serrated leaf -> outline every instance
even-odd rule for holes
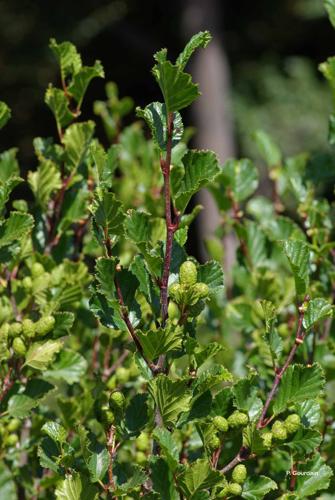
[[[183,213],[192,196],[202,188],[214,181],[215,177],[220,173],[218,159],[215,153],[211,151],[205,151],[189,150],[182,160],[184,171],[184,175],[180,181],[178,191],[174,193],[176,207]]]
[[[75,99],[77,103],[77,107],[80,108],[82,102],[88,86],[92,79],[97,77],[104,78],[104,71],[103,67],[99,61],[95,61],[94,65],[89,67],[85,66],[82,67],[74,74],[71,82],[67,89],[70,95]]]
[[[181,349],[183,337],[183,329],[180,327],[171,326],[173,327],[166,327],[162,329],[153,330],[149,330],[145,332],[138,330],[138,336],[146,357],[150,360],[155,360],[159,355],[164,354],[172,353]]]
[[[220,177],[226,189],[230,191],[231,195],[236,202],[242,202],[257,190],[259,177],[258,171],[254,164],[248,159],[239,159],[241,160],[229,159],[224,165]]]
[[[58,457],[59,453],[59,449],[57,445],[53,440],[48,437],[44,438],[38,447],[37,453],[41,467],[49,469],[57,473],[59,472]]]
[[[242,228],[245,233],[244,239],[246,242],[248,253],[249,260],[254,268],[261,267],[265,265],[267,260],[266,239],[265,234],[258,224],[255,221],[247,220]]]
[[[37,342],[32,344],[28,351],[26,355],[26,360],[24,366],[29,366],[32,368],[39,370],[45,370],[48,365],[52,360],[55,354],[62,348],[63,342],[62,340],[49,340],[42,343]]]
[[[173,65],[170,61],[160,58],[152,70],[154,76],[162,92],[167,110],[168,113],[180,110],[190,105],[200,94],[198,89],[198,85],[193,83],[190,75],[180,70],[179,66]]]
[[[113,493],[116,495],[123,495],[131,492],[138,486],[143,484],[147,479],[147,478],[143,470],[137,465],[131,465],[125,472],[121,464],[117,464],[114,468],[114,472],[116,476],[116,487]],[[120,480],[122,477],[122,483]]]
[[[318,364],[314,364],[310,367],[295,364],[288,367],[283,376],[280,384],[278,392],[274,401],[273,410],[274,414],[278,414],[284,411],[289,404],[293,404],[302,401],[315,398],[323,388],[325,382],[323,372],[321,368]]]
[[[157,145],[162,151],[166,151],[168,137],[167,126],[168,117],[165,104],[158,102],[153,102],[145,107],[144,109],[136,108],[136,115],[144,119],[150,129],[153,139]],[[183,135],[184,129],[181,116],[179,112],[173,112],[173,119],[172,148],[179,143]]]
[[[41,429],[44,433],[48,435],[51,439],[57,443],[65,443],[67,438],[67,432],[65,428],[61,425],[58,423],[54,421],[49,421],[44,424]]]
[[[78,72],[82,65],[81,58],[74,44],[70,42],[66,41],[58,44],[54,38],[51,38],[50,41],[49,46],[57,58],[60,65],[62,77],[65,80],[66,77]]]
[[[94,144],[91,150],[91,154],[97,171],[98,181],[98,186],[109,189],[112,185],[114,177],[113,176],[114,172],[118,166],[119,155],[120,151],[120,145],[114,144],[110,147],[106,153],[103,147],[99,144]]]
[[[51,110],[55,118],[59,132],[61,132],[61,129],[67,125],[72,121],[74,117],[69,108],[69,103],[67,99],[63,90],[55,88],[50,83],[46,91],[44,100],[47,105]]]
[[[95,127],[94,121],[86,121],[88,122],[75,123],[69,126],[66,130],[62,140],[65,147],[65,155],[66,163],[70,171],[72,172],[77,169],[81,165],[85,158],[90,144],[92,140]]]
[[[8,402],[8,412],[10,416],[17,418],[23,418],[27,417],[32,409],[38,405],[38,400],[35,400],[32,398],[23,394],[18,394],[11,397]]]
[[[191,398],[191,394],[187,386],[187,381],[182,379],[173,381],[164,375],[160,375],[153,380],[149,381],[149,390],[159,410],[164,425],[168,427],[175,424],[181,413],[189,410]]]
[[[11,111],[9,107],[2,101],[0,101],[0,129],[2,129],[10,118],[11,116]]]
[[[55,491],[56,500],[96,500],[98,496],[98,492],[94,486],[88,484],[86,479],[82,476],[77,473],[72,475],[68,475],[64,480],[60,482]]]
[[[181,473],[177,477],[178,485],[187,499],[195,499],[197,494],[202,491],[213,487],[222,481],[222,477],[219,471],[212,469],[206,460],[199,459],[194,462]]]
[[[283,242],[283,246],[284,252],[288,259],[295,279],[296,291],[297,295],[305,294],[309,281],[309,273],[310,251],[308,245],[302,241],[298,240],[290,240],[290,239]]]
[[[37,202],[41,207],[42,209],[46,209],[49,201],[53,193],[62,186],[60,173],[56,165],[50,160],[45,160],[39,165],[38,169],[34,172],[28,172],[28,181]]]
[[[283,446],[288,447],[292,452],[302,456],[303,457],[317,449],[320,444],[322,440],[322,436],[318,431],[310,429],[300,429],[292,436],[290,436],[289,440],[286,440]]]
[[[158,457],[154,457],[150,464],[151,473],[150,478],[152,481],[152,487],[157,496],[154,497],[155,500],[180,500],[180,496],[178,493],[174,484],[174,478],[167,461],[162,458]]]
[[[259,500],[264,498],[270,491],[278,489],[277,483],[271,479],[265,476],[259,475],[261,476],[248,477],[243,485],[243,490],[241,496],[248,500]]]
[[[122,235],[123,233],[124,212],[122,203],[116,199],[114,193],[105,192],[101,198],[95,198],[91,207],[91,211],[96,224],[102,228],[103,233],[102,238],[103,238],[105,234],[112,238],[115,235]]]
[[[197,397],[201,394],[210,389],[223,382],[232,381],[233,377],[231,373],[225,368],[221,365],[215,364],[208,369],[201,372],[196,379],[192,387],[194,391],[194,393]]]
[[[90,474],[90,478],[93,483],[95,482],[102,481],[108,469],[110,457],[108,452],[106,448],[104,448],[98,453],[94,453],[91,455],[87,465]]]
[[[150,239],[151,231],[151,217],[148,213],[141,211],[132,210],[128,210],[124,221],[124,225],[125,233],[126,237],[136,244],[139,245],[143,243],[147,243]]]
[[[206,48],[210,41],[211,41],[212,37],[209,31],[203,31],[193,35],[189,42],[187,44],[184,49],[179,55],[176,61],[176,65],[178,65],[183,71],[190,58],[194,52],[198,48]]]
[[[44,376],[53,380],[63,380],[69,384],[72,384],[80,381],[85,374],[87,369],[87,362],[85,358],[79,353],[74,351],[69,350],[61,351],[59,358],[52,365],[48,370],[44,372]]]
[[[320,420],[320,405],[317,401],[311,400],[307,400],[295,405],[295,409],[296,413],[300,416],[301,420],[303,426],[308,427],[312,427],[318,424]]]
[[[260,154],[263,159],[266,163],[269,168],[279,166],[281,163],[281,153],[278,147],[273,140],[265,131],[261,130],[257,130],[254,135],[254,138]]]
[[[315,298],[308,302],[307,310],[305,312],[303,320],[303,325],[306,330],[308,330],[312,327],[319,321],[328,317],[332,317],[333,313],[333,306],[323,298]]]
[[[5,222],[0,225],[0,248],[8,245],[12,243],[17,240],[19,240],[28,234],[31,230],[34,224],[34,220],[31,215],[19,212],[11,212],[9,218]]]
[[[324,6],[328,14],[331,23],[335,28],[335,1],[333,0],[323,0]]]
[[[332,468],[325,464],[321,456],[317,453],[312,460],[308,460],[305,464],[298,464],[297,469],[301,474],[297,474],[297,478],[295,490],[299,496],[299,498],[307,498],[319,491],[328,489],[330,480],[333,475]]]
[[[136,394],[131,400],[129,404],[126,409],[125,419],[125,423],[128,431],[132,433],[138,433],[146,424],[148,419],[148,415],[147,394]]]
[[[158,443],[162,452],[166,458],[169,467],[172,472],[176,469],[179,463],[179,455],[180,451],[178,446],[171,433],[167,429],[161,428],[157,428],[154,430],[153,437]]]
[[[206,284],[209,288],[209,293],[210,297],[219,297],[223,294],[224,288],[224,276],[222,266],[216,261],[212,260],[198,267],[198,282],[202,282]]]
[[[252,376],[248,378],[241,379],[232,387],[232,391],[237,409],[248,413],[249,417],[251,421],[255,420],[260,415],[263,406],[262,401],[258,396],[258,386],[257,388],[255,377]]]
[[[62,312],[58,312],[54,313],[55,323],[53,330],[53,334],[55,338],[56,337],[62,336],[68,334],[72,327],[74,322],[75,317],[73,313],[66,311],[60,311]]]

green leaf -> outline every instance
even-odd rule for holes
[[[254,134],[254,138],[260,154],[263,159],[266,163],[269,168],[279,166],[281,163],[282,158],[281,157],[281,153],[278,147],[273,140],[267,133],[262,130],[257,130]]]
[[[328,317],[332,317],[333,313],[333,306],[323,298],[315,298],[308,302],[307,310],[305,312],[303,320],[303,325],[306,330],[308,330],[312,327],[319,321],[324,319]]]
[[[160,447],[161,451],[166,458],[168,464],[171,471],[174,472],[177,467],[179,463],[179,458],[180,450],[178,446],[171,433],[167,429],[161,428],[157,428],[154,430],[153,437],[158,443]]]
[[[247,246],[248,251],[248,255],[252,265],[254,268],[261,267],[265,265],[267,260],[266,241],[265,235],[259,224],[250,220],[246,220],[243,228],[245,231],[245,239]]]
[[[58,423],[54,421],[49,421],[44,424],[41,429],[44,433],[48,435],[51,439],[57,443],[65,443],[67,438],[67,432],[65,428],[61,425]]]
[[[198,267],[198,282],[202,282],[206,284],[209,288],[209,294],[211,298],[219,298],[223,295],[224,287],[224,276],[222,266],[216,261],[212,260]]]
[[[26,360],[24,366],[29,366],[32,368],[39,370],[45,370],[48,365],[52,360],[55,354],[62,348],[63,342],[62,340],[49,340],[43,343],[33,343],[29,349],[26,355]]]
[[[241,202],[254,193],[258,186],[259,176],[258,171],[254,164],[248,159],[239,159],[241,160],[229,159],[224,165],[220,177],[225,187],[231,194],[235,202]]]
[[[178,486],[188,500],[195,499],[197,494],[202,491],[213,487],[222,481],[222,477],[219,471],[212,469],[206,460],[199,459],[194,462],[181,473],[177,477]]]
[[[182,160],[184,169],[184,175],[180,181],[178,191],[174,193],[176,207],[183,213],[192,196],[202,188],[213,182],[215,178],[220,172],[219,168],[218,159],[215,153],[211,151],[205,151],[189,150]],[[172,176],[174,175],[172,169]]]
[[[66,163],[71,173],[79,167],[85,159],[89,146],[92,140],[95,127],[94,121],[86,121],[88,122],[75,123],[69,126],[66,130],[62,140],[65,147],[65,155]]]
[[[27,417],[32,409],[38,405],[38,400],[34,400],[34,399],[23,394],[13,395],[9,400],[8,405],[8,412],[10,416],[17,418],[23,418]]]
[[[107,449],[103,448],[99,453],[93,453],[90,458],[88,462],[88,469],[90,474],[90,478],[92,482],[102,481],[108,469],[110,457]]]
[[[261,476],[248,477],[246,481],[244,482],[243,486],[243,490],[241,496],[248,500],[256,500],[263,499],[270,491],[278,489],[277,484],[271,479],[265,476],[259,475]]]
[[[258,396],[258,388],[256,384],[256,377],[252,376],[248,378],[241,379],[233,386],[232,391],[237,409],[248,413],[249,417],[251,421],[255,420],[260,415],[263,406],[262,401]]]
[[[69,333],[73,325],[75,317],[73,313],[65,311],[60,311],[62,312],[58,312],[54,313],[55,323],[53,330],[53,334],[54,338],[56,337],[63,336]]]
[[[136,394],[131,400],[129,404],[126,409],[125,420],[126,426],[128,431],[135,434],[139,432],[146,424],[148,419],[148,415],[147,394]]]
[[[79,353],[75,351],[69,350],[65,350],[60,353],[59,358],[52,365],[48,370],[43,373],[43,376],[49,378],[53,380],[62,380],[66,381],[70,385],[74,383],[79,382],[85,374],[87,369],[87,362],[85,358]]]
[[[187,380],[170,380],[166,375],[160,375],[149,382],[149,390],[159,410],[164,425],[168,427],[175,424],[181,413],[189,410],[191,398],[191,394],[187,386]]]
[[[320,490],[325,490],[329,488],[330,479],[333,475],[332,468],[325,464],[323,459],[318,452],[316,453],[312,460],[308,460],[305,464],[298,464],[297,469],[301,474],[297,475],[297,478],[295,490],[299,497],[300,498],[306,498],[310,497]]]
[[[95,61],[94,65],[89,67],[85,66],[81,67],[74,75],[72,81],[68,87],[68,91],[71,96],[75,99],[77,103],[77,107],[80,108],[82,102],[88,86],[92,79],[97,77],[104,78],[104,71],[103,67],[99,61]]]
[[[0,101],[0,129],[2,129],[10,118],[11,116],[11,111],[10,109],[4,102]]]
[[[183,328],[173,325],[173,326],[155,330],[150,330],[143,332],[139,330],[137,333],[145,354],[149,360],[155,360],[159,355],[171,353],[181,349],[183,337]]]
[[[60,65],[62,77],[64,81],[66,77],[70,76],[74,73],[77,73],[80,69],[82,65],[81,58],[74,44],[70,42],[66,41],[58,44],[54,38],[50,38],[49,46],[57,58]]]
[[[310,399],[314,399],[320,392],[323,388],[325,382],[323,372],[321,368],[318,364],[314,364],[310,367],[296,364],[288,367],[283,376],[274,402],[273,409],[274,414],[278,414],[284,411],[289,404],[294,404],[298,402]]]
[[[300,429],[292,436],[290,436],[290,440],[285,441],[284,446],[289,448],[292,452],[304,457],[308,454],[313,452],[317,449],[320,444],[322,440],[322,436],[318,431],[310,429]]]
[[[331,23],[335,28],[335,1],[333,0],[323,0],[324,6],[328,14]]]
[[[0,223],[0,248],[8,245],[17,240],[19,240],[28,234],[31,230],[34,224],[34,220],[31,215],[19,212],[11,212],[9,217],[4,223]]]
[[[132,210],[132,209],[127,211],[127,215],[124,221],[125,236],[137,245],[146,244],[150,240],[151,230],[151,217],[147,212]]]
[[[153,102],[145,107],[144,109],[136,108],[136,115],[144,119],[150,129],[153,139],[157,145],[162,151],[166,151],[168,137],[167,126],[168,117],[165,104],[158,102]],[[173,119],[172,148],[179,143],[183,135],[184,129],[181,116],[179,112],[173,112]]]
[[[28,173],[28,181],[37,202],[41,207],[42,209],[46,210],[49,202],[52,195],[56,190],[60,189],[62,184],[61,179],[60,173],[56,165],[50,160],[46,160],[41,163],[36,171]]]
[[[67,476],[64,480],[60,482],[55,491],[56,500],[95,500],[98,498],[98,494],[96,488],[88,484],[84,477],[80,476],[77,472],[75,474]]]
[[[203,31],[193,35],[189,42],[187,44],[184,49],[179,55],[176,61],[176,65],[178,65],[183,71],[190,58],[194,52],[198,48],[206,48],[210,41],[211,41],[212,37],[209,31]]]
[[[99,187],[110,189],[112,185],[114,179],[113,175],[118,165],[120,150],[120,145],[114,144],[110,147],[106,153],[103,147],[99,144],[94,144],[91,148],[91,154],[97,171],[98,181],[97,183]]]
[[[59,132],[61,132],[61,129],[67,125],[72,121],[74,117],[69,108],[69,103],[67,99],[63,90],[55,88],[50,83],[46,91],[44,100],[47,105],[51,110],[55,118]]]
[[[209,368],[201,372],[195,380],[192,387],[196,396],[198,396],[201,394],[223,382],[232,381],[233,377],[231,373],[225,368],[221,365],[215,364]]]
[[[169,467],[168,463],[162,458],[154,457],[150,464],[151,474],[150,478],[152,481],[152,488],[158,495],[159,500],[180,500],[180,497],[178,493],[174,484],[174,478],[172,472]]]
[[[273,362],[279,360],[281,354],[283,349],[283,343],[282,339],[274,327],[277,312],[275,307],[273,303],[269,301],[265,300],[261,300],[260,303],[262,307],[265,321],[266,329],[264,339],[269,347],[270,352]]]
[[[198,85],[193,83],[192,80],[191,75],[180,70],[179,66],[171,64],[171,62],[160,57],[156,57],[157,63],[152,70],[154,76],[162,92],[167,111],[168,113],[180,110],[190,105],[200,94],[198,89]]]
[[[38,447],[37,453],[41,467],[49,469],[57,473],[59,472],[58,458],[59,452],[59,448],[53,440],[47,437],[43,439]]]
[[[295,280],[296,290],[297,296],[305,293],[307,289],[309,281],[309,275],[310,253],[308,245],[302,241],[298,240],[290,240],[290,239],[283,242],[283,246],[284,252],[288,258]]]
[[[12,474],[3,461],[0,461],[0,498],[8,500],[17,500],[17,493],[15,483],[12,478]]]
[[[307,427],[312,427],[318,424],[320,420],[320,404],[313,400],[307,400],[295,405],[295,409],[296,413],[300,416],[303,426]]]
[[[131,492],[136,488],[144,483],[147,479],[146,475],[141,468],[137,465],[131,465],[127,467],[126,471],[123,470],[124,464],[117,464],[114,468],[114,472],[117,479],[116,484],[116,488],[113,495],[123,495]]]
[[[102,238],[103,239],[105,234],[110,237],[123,234],[123,224],[125,216],[124,216],[122,203],[116,199],[114,193],[105,192],[101,198],[95,198],[91,207],[91,211],[96,224],[101,227],[103,231]]]

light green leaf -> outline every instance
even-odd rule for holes
[[[299,429],[294,435],[290,437],[290,440],[285,441],[284,446],[289,448],[292,452],[304,457],[308,454],[313,452],[317,449],[320,444],[322,440],[322,436],[318,431],[310,429]]]
[[[23,394],[18,394],[13,396],[9,399],[8,406],[8,412],[10,416],[17,418],[23,418],[27,417],[32,409],[38,405],[38,400],[35,400],[32,398]]]
[[[10,109],[4,102],[0,101],[0,129],[2,129],[10,118],[11,116],[11,111]]]
[[[261,130],[257,130],[254,135],[254,138],[260,154],[263,159],[266,163],[269,168],[279,166],[281,163],[281,153],[278,147],[273,140],[265,131]]]
[[[195,499],[197,494],[202,491],[211,488],[222,481],[222,477],[220,472],[211,468],[207,460],[198,459],[189,466],[180,474],[177,477],[177,481],[180,488],[187,499]]]
[[[265,235],[263,231],[260,227],[255,221],[247,220],[244,225],[243,229],[245,230],[245,238],[247,246],[249,259],[251,263],[254,268],[261,267],[265,265],[267,260],[266,241]]]
[[[239,159],[241,160],[230,159],[224,164],[220,178],[227,190],[229,190],[233,199],[237,202],[243,201],[251,195],[257,189],[259,176],[258,171],[254,164],[248,159]]]
[[[303,321],[303,325],[306,330],[308,330],[312,327],[319,321],[328,317],[332,317],[333,313],[333,306],[323,298],[316,298],[309,301],[308,304],[307,309],[304,315]]]
[[[175,424],[182,412],[187,412],[190,408],[191,394],[187,386],[187,380],[172,380],[164,375],[160,375],[149,382],[149,390],[159,410],[164,425],[168,427]]]
[[[35,369],[40,370],[45,370],[48,365],[52,360],[55,354],[62,348],[63,342],[62,340],[49,340],[43,343],[33,343],[29,349],[26,355],[26,360],[24,366],[29,366]]]
[[[79,71],[82,65],[80,54],[77,51],[76,47],[70,42],[66,41],[58,44],[53,37],[50,41],[49,46],[54,53],[57,58],[60,65],[62,78],[64,80],[69,76]]]
[[[218,159],[215,153],[211,151],[205,151],[189,150],[182,160],[184,168],[184,175],[180,182],[178,191],[174,195],[176,207],[183,213],[192,196],[202,188],[214,181],[215,177],[220,173]]]
[[[60,173],[56,165],[50,160],[45,160],[39,165],[38,169],[34,172],[28,172],[28,181],[33,192],[36,200],[38,204],[43,208],[41,209],[46,209],[49,201],[53,193],[62,186]]]
[[[258,388],[256,384],[256,377],[252,376],[247,378],[241,379],[233,386],[232,391],[237,409],[248,413],[249,417],[251,421],[255,420],[260,415],[263,406],[262,401],[258,396]]]
[[[42,426],[41,430],[45,433],[54,441],[58,443],[65,443],[67,438],[67,432],[65,428],[61,425],[58,423],[54,421],[50,421],[46,423]]]
[[[97,183],[99,187],[107,188],[111,188],[114,178],[114,172],[118,166],[119,157],[120,149],[120,145],[114,144],[105,152],[104,148],[100,144],[96,143],[91,147],[91,153],[97,172],[98,181]]]
[[[56,500],[96,500],[98,497],[98,493],[95,487],[88,484],[86,479],[77,473],[72,475],[68,475],[64,480],[60,482],[55,491]]]
[[[70,385],[74,383],[79,382],[85,374],[87,369],[87,362],[85,358],[79,353],[71,350],[65,350],[60,353],[58,360],[54,362],[48,370],[44,372],[43,376],[49,378],[53,380],[62,380],[66,381]]]
[[[302,241],[298,240],[290,240],[290,239],[283,242],[283,246],[284,252],[288,259],[295,279],[296,291],[297,295],[305,294],[309,281],[309,274],[310,252],[308,245]]]
[[[9,218],[5,222],[0,225],[0,248],[6,246],[10,244],[14,241],[19,240],[28,234],[31,230],[34,224],[34,220],[31,215],[19,212],[11,212]]]
[[[248,500],[259,500],[264,498],[270,491],[278,489],[277,484],[271,479],[265,476],[259,475],[261,476],[248,477],[243,486],[243,490],[241,496]]]
[[[101,61],[96,61],[92,67],[85,66],[81,67],[73,76],[71,83],[68,87],[68,91],[71,96],[75,99],[77,103],[77,107],[80,108],[82,102],[88,86],[92,79],[97,77],[104,78],[104,71],[103,67],[100,62]]]
[[[284,411],[289,404],[294,404],[298,402],[310,399],[314,399],[320,392],[323,388],[325,382],[323,372],[320,366],[315,363],[311,367],[296,364],[288,367],[283,376],[274,402],[273,409],[274,414],[278,414]]]
[[[69,103],[67,99],[63,90],[55,88],[50,83],[46,91],[44,100],[47,105],[51,110],[55,118],[59,132],[60,132],[62,128],[69,124],[73,119],[74,117],[72,113],[69,109]]]
[[[91,207],[91,211],[96,224],[101,227],[102,233],[101,237],[104,241],[104,233],[110,237],[114,235],[123,235],[123,224],[125,216],[124,216],[122,203],[116,199],[114,193],[105,192],[101,198],[95,198]]]
[[[3,461],[0,461],[0,498],[8,500],[17,500],[17,493],[15,483],[12,478],[12,474]]]
[[[306,427],[312,427],[318,424],[320,420],[320,405],[317,401],[311,400],[307,400],[295,405],[295,409],[296,413],[300,416],[302,424]]]
[[[167,429],[161,428],[155,428],[153,435],[154,439],[157,441],[164,456],[165,456],[171,470],[174,471],[177,467],[179,463],[179,458],[180,450],[178,446],[171,433]]]
[[[335,28],[335,1],[333,0],[323,0],[324,6],[328,14],[331,23]]]
[[[150,240],[151,230],[151,217],[147,212],[132,210],[132,209],[127,211],[126,217],[124,221],[124,225],[125,233],[126,237],[136,244],[139,245],[143,243],[146,244]]]
[[[145,354],[149,360],[155,360],[160,355],[174,352],[181,349],[183,337],[183,328],[174,326],[156,330],[150,330],[143,332],[139,330],[137,333]]]
[[[265,334],[263,338],[269,347],[270,352],[273,362],[279,359],[283,349],[283,344],[282,339],[274,327],[277,312],[275,307],[273,303],[269,301],[265,300],[261,300],[260,303],[262,307],[266,326]]]
[[[209,288],[209,293],[210,297],[216,297],[218,298],[223,295],[224,287],[224,276],[222,266],[216,261],[212,260],[198,267],[198,282],[202,282],[206,284]]]
[[[190,58],[194,52],[198,48],[206,48],[210,41],[211,41],[212,37],[209,31],[204,31],[196,34],[192,36],[192,37],[183,50],[179,55],[176,61],[176,65],[178,65],[181,70],[185,70],[184,69]]]
[[[145,107],[144,109],[136,108],[136,114],[145,120],[151,131],[153,139],[159,148],[164,151],[166,150],[168,137],[167,128],[167,122],[168,118],[165,104],[158,102],[153,102]],[[173,124],[172,147],[179,143],[183,135],[184,129],[181,116],[179,112],[173,112]]]
[[[98,453],[93,453],[90,458],[88,462],[88,469],[90,474],[90,478],[92,482],[102,481],[108,469],[110,457],[108,452],[106,448],[104,448]]]
[[[231,373],[223,366],[218,364],[214,364],[209,368],[201,372],[195,380],[192,386],[194,393],[197,397],[214,387],[223,382],[232,381],[233,377]]]
[[[69,126],[66,130],[62,140],[65,147],[65,153],[66,163],[70,170],[72,172],[80,166],[84,160],[90,144],[92,140],[95,127],[94,121],[86,121],[88,122],[75,123]]]
[[[304,499],[313,496],[317,492],[321,490],[325,490],[329,488],[330,479],[333,475],[332,468],[325,464],[324,461],[320,454],[316,453],[312,460],[308,460],[305,464],[298,464],[297,469],[301,474],[297,475],[297,479],[295,491],[296,491],[300,498]]]
[[[200,94],[198,89],[198,85],[193,83],[190,75],[180,70],[179,66],[173,64],[169,61],[159,57],[156,57],[157,63],[153,68],[153,74],[162,92],[167,110],[168,113],[180,110],[190,105]]]

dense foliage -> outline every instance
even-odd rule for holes
[[[153,75],[162,92],[163,102],[154,102],[137,111],[138,120],[124,128],[121,121],[134,107],[131,98],[119,98],[115,84],[106,84],[107,102],[95,102],[94,112],[102,120],[110,146],[106,149],[96,136],[94,121],[80,122],[81,105],[91,79],[105,76],[100,62],[85,67],[74,45],[51,40],[50,46],[60,64],[61,88],[50,85],[44,97],[55,118],[58,139],[36,137],[34,144],[38,167],[26,177],[33,197],[17,200],[15,188],[22,182],[15,148],[0,154],[0,230],[1,302],[0,315],[1,406],[0,435],[1,439],[0,498],[79,499],[109,498],[188,499],[199,500],[236,497],[249,499],[274,498],[315,498],[324,491],[333,492],[332,469],[335,459],[334,421],[335,349],[333,319],[334,277],[333,207],[321,194],[328,173],[310,168],[308,153],[284,159],[279,148],[264,131],[257,130],[253,137],[265,162],[273,190],[273,199],[255,194],[259,183],[259,170],[250,159],[228,160],[222,167],[213,151],[188,149],[190,131],[184,128],[180,112],[199,96],[199,89],[185,69],[192,52],[210,43],[209,32],[201,32],[193,37],[174,63],[168,60],[166,48],[156,53]],[[205,242],[211,259],[201,265],[185,251],[189,229],[202,207],[189,208],[192,197],[204,186],[211,190],[223,219],[215,237]],[[238,249],[229,284],[224,285],[222,240],[235,233]],[[322,64],[320,68],[335,90],[335,57]],[[0,127],[11,117],[9,107],[0,103]],[[330,117],[330,144],[335,142],[335,116]],[[327,1],[332,21],[335,17],[335,3]]]

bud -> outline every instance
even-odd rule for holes
[[[208,287],[205,283],[199,282],[200,283],[196,283],[193,287],[194,292],[199,300],[203,299],[207,297],[208,297],[209,292],[209,288]]]
[[[54,317],[50,315],[51,316],[42,316],[35,324],[35,330],[37,335],[40,336],[44,336],[50,332],[53,328],[55,324],[55,319]]]
[[[25,338],[33,338],[35,335],[35,325],[33,321],[31,319],[27,318],[22,321],[22,331]]]
[[[13,341],[12,347],[15,353],[20,356],[24,356],[26,353],[26,346],[23,341],[20,337],[16,337]]]
[[[236,496],[240,496],[242,492],[242,488],[240,484],[234,482],[232,483],[228,483],[228,490],[230,494]]]
[[[21,425],[21,421],[17,418],[14,418],[10,420],[7,426],[7,430],[10,432],[14,432],[19,429]]]
[[[115,421],[115,417],[113,412],[110,409],[108,405],[103,405],[101,409],[102,414],[102,418],[103,424],[107,427],[111,426]]]
[[[195,264],[191,261],[186,261],[181,265],[179,273],[180,277],[180,283],[187,286],[191,286],[195,284],[197,281],[197,269]]]
[[[31,273],[34,278],[36,278],[40,276],[44,273],[44,269],[43,265],[37,262],[35,263],[34,263],[31,269]]]
[[[1,325],[0,330],[0,336],[1,340],[7,340],[10,328],[10,325],[7,323],[5,323]]]
[[[272,433],[274,438],[280,440],[285,440],[287,437],[287,431],[284,424],[281,420],[277,420],[272,426]]]
[[[127,368],[123,367],[119,367],[116,371],[115,373],[117,380],[120,384],[124,384],[128,382],[129,378],[129,371]]]
[[[221,432],[225,432],[227,431],[229,426],[228,423],[227,419],[221,416],[215,416],[212,422],[214,426],[217,430]]]
[[[182,303],[183,296],[182,289],[181,285],[178,283],[173,283],[169,288],[169,295],[173,301],[177,303],[178,304]]]
[[[213,434],[207,444],[208,448],[213,451],[220,447],[221,442],[219,438],[216,434]]]
[[[272,432],[266,432],[264,433],[263,433],[261,437],[262,437],[263,443],[266,448],[270,448],[272,444],[272,436],[273,438]]]
[[[30,290],[32,287],[32,280],[30,276],[25,276],[27,277],[23,278],[22,283],[23,287],[27,290]]]
[[[125,406],[125,398],[121,391],[114,391],[110,396],[109,401],[109,405],[112,410],[117,411],[123,411]]]
[[[234,427],[245,426],[248,424],[249,420],[248,415],[246,415],[246,414],[236,410],[228,417],[228,422],[229,426]]]
[[[150,445],[150,442],[148,434],[144,432],[142,432],[136,439],[135,443],[138,450],[143,452],[148,450]]]
[[[8,446],[15,446],[18,442],[19,439],[17,434],[9,434],[9,435],[5,437],[4,442],[5,445]]]
[[[233,470],[232,474],[232,478],[235,483],[243,484],[246,479],[247,475],[247,470],[244,464],[238,464]]]
[[[289,434],[296,432],[299,428],[301,424],[301,420],[298,414],[290,414],[285,420],[284,425],[286,429]]]
[[[147,458],[144,452],[142,451],[137,451],[135,457],[136,463],[143,466],[146,463],[147,459]]]
[[[9,327],[8,335],[11,337],[17,337],[21,334],[22,330],[22,324],[18,322],[13,322]]]

